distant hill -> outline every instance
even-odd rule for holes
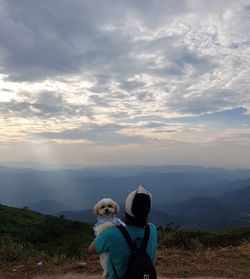
[[[176,206],[176,214],[185,217],[179,222],[183,227],[194,228],[221,229],[237,227],[246,226],[250,226],[250,219],[246,218],[241,218],[241,211],[227,203],[213,198],[201,197],[196,197],[198,198],[191,199],[181,203]]]
[[[250,215],[250,182],[249,180],[249,185],[245,187],[241,188],[237,190],[231,191],[223,195],[222,195],[221,199],[225,200],[228,203],[232,205],[236,208],[242,212]]]
[[[150,211],[149,221],[150,221],[158,225],[167,226],[180,226],[184,228],[215,229],[220,229],[240,227],[246,227],[250,226],[250,187],[245,187],[236,191],[230,191],[222,197],[218,196],[217,198],[205,197],[198,197],[189,199],[181,202],[171,203],[166,202],[164,203],[160,203]],[[69,211],[59,213],[70,219],[94,223],[96,218],[93,214],[92,210],[74,211]],[[118,215],[121,219],[123,216],[123,212]]]
[[[215,198],[209,197],[197,197],[178,202],[165,202],[154,204],[149,217],[149,221],[161,226],[180,226],[184,228],[202,228],[221,229],[238,227],[250,225],[250,195],[250,185],[234,191],[229,191],[223,195],[219,195]],[[46,214],[58,216],[63,216],[68,219],[92,223],[92,224],[96,222],[96,217],[93,213],[92,209],[82,210],[74,210],[56,201],[48,200],[42,200],[28,204],[26,208]],[[123,205],[120,205],[121,210],[117,217],[123,218],[124,214]]]
[[[31,210],[45,214],[52,215],[57,215],[58,213],[59,212],[72,210],[72,209],[59,202],[50,200],[41,200],[39,201],[38,201],[30,203],[27,204],[26,207]]]
[[[33,171],[32,169],[28,168],[16,168],[4,166],[0,166],[0,174],[5,173],[15,173],[28,172]]]
[[[205,167],[189,165],[157,165],[153,166],[147,165],[111,166],[97,166],[87,167],[83,165],[71,164],[59,165],[47,164],[43,164],[35,162],[28,162],[0,162],[0,172],[2,167],[7,167],[15,169],[28,169],[48,171],[79,171],[81,175],[88,176],[109,176],[113,177],[122,176],[129,176],[140,175],[144,173],[176,173],[174,172],[181,173],[201,173],[199,172],[214,174],[218,174],[228,180],[232,180],[245,179],[250,177],[250,169],[228,169],[216,167]]]
[[[246,226],[250,226],[250,185],[237,190],[227,192],[222,195],[218,195],[216,198],[206,197],[195,197],[181,202],[171,203],[164,202],[158,204],[158,207],[161,212],[167,213],[173,216],[173,221],[183,227],[192,228],[215,228],[219,229]]]
[[[62,215],[69,219],[80,221],[88,222],[93,224],[96,223],[96,218],[98,217],[94,215],[92,210],[90,208],[89,210],[77,211],[68,211],[60,212],[57,214],[58,216]],[[169,216],[168,214],[152,209],[150,213],[148,221],[153,223],[157,225],[162,225],[167,226],[172,222],[173,218],[173,216]],[[121,212],[116,216],[119,218],[123,220],[124,218],[124,212],[122,209]]]
[[[62,211],[57,213],[57,216],[61,216],[61,215],[65,216],[65,218],[73,220],[87,222],[91,224],[94,224],[96,221],[96,217],[91,209],[87,210],[77,211]]]
[[[130,191],[134,190],[137,185],[144,184],[153,195],[153,209],[151,213],[151,219],[157,224],[167,225],[171,223],[185,227],[208,228],[218,228],[240,226],[249,224],[250,200],[249,188],[250,182],[250,170],[229,170],[218,168],[206,168],[191,166],[132,166],[130,167],[114,167],[54,170],[19,169],[7,167],[0,167],[0,203],[22,208],[26,207],[45,214],[58,215],[64,215],[75,220],[95,221],[94,216],[88,210],[100,199],[104,197],[110,197],[122,205],[126,197]]]
[[[250,177],[250,170],[231,170],[185,166],[162,166],[160,167],[128,167],[124,168],[120,167],[108,168],[93,168],[61,170],[46,170],[22,169],[18,170],[4,167],[0,167],[0,203],[22,207],[45,200],[52,200],[62,204],[74,210],[87,209],[91,207],[100,199],[104,197],[110,197],[120,203],[122,203],[129,192],[133,190],[139,184],[144,184],[153,194],[155,204],[161,202],[178,202],[199,196],[215,197],[229,190],[236,190],[246,185],[245,179]]]

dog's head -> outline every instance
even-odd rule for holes
[[[109,198],[105,198],[101,200],[94,206],[93,211],[95,212],[93,213],[99,216],[111,216],[119,212],[119,208],[118,204],[111,199]]]

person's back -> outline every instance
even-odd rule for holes
[[[118,275],[119,279],[125,278],[125,276],[131,251],[125,239],[120,231],[117,227],[113,227],[108,229],[101,234],[94,241],[97,254],[103,253],[104,251],[109,252],[110,259],[108,269],[108,276],[105,278],[113,278],[117,279],[115,275],[113,267],[114,267]],[[157,237],[157,232],[156,228],[153,224],[149,224],[150,230],[150,234],[146,251],[150,257],[153,262],[155,258],[156,249]],[[137,247],[140,249],[145,230],[144,227],[140,227],[131,225],[126,225],[125,227],[133,241],[136,241]]]
[[[113,279],[124,279],[126,275],[129,259],[131,254],[131,250],[126,240],[120,230],[116,227],[112,227],[107,229],[98,236],[96,238],[90,247],[90,251],[99,254],[107,251],[109,254],[108,275],[104,278]],[[147,219],[151,206],[151,195],[143,186],[139,186],[136,191],[131,192],[126,199],[125,208],[125,227],[131,238],[136,243],[138,248],[140,248],[144,236]],[[157,231],[155,225],[149,223],[150,232],[146,252],[154,263],[157,243]]]

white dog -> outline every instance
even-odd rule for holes
[[[119,208],[118,204],[111,199],[109,198],[105,198],[101,200],[93,207],[94,214],[98,216],[97,218],[97,222],[94,227],[94,231],[96,236],[98,235],[106,229],[112,226],[116,226],[124,223],[118,218],[114,215],[119,212]],[[109,257],[108,253],[104,253],[100,255],[100,262],[102,266],[104,271],[103,274],[103,279],[106,275],[107,277],[107,272]]]

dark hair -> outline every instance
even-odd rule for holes
[[[134,217],[129,215],[126,211],[125,214],[125,223],[128,225],[133,225],[141,227],[143,227],[147,224],[147,220],[148,216],[151,206],[151,201],[149,196],[145,194],[140,193],[135,195],[132,206],[132,212],[134,215]]]

